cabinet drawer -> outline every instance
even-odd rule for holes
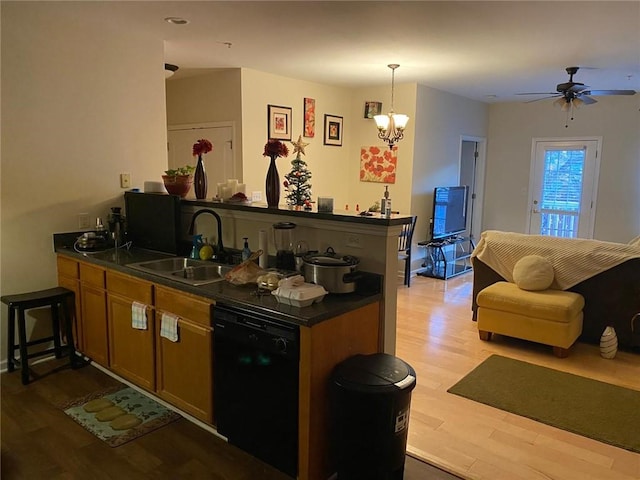
[[[146,304],[152,304],[152,283],[141,280],[131,276],[108,270],[106,274],[107,289],[110,294],[118,294],[122,296],[127,297]]]
[[[105,288],[105,269],[81,262],[79,265],[80,269],[80,279],[83,283],[95,286],[101,288]]]
[[[77,261],[58,255],[57,258],[57,266],[58,274],[74,278],[79,278],[79,266]]]
[[[156,294],[155,305],[157,310],[163,310],[200,324],[206,326],[212,325],[211,315],[213,306],[215,302],[211,300],[184,292],[160,286],[156,286]]]

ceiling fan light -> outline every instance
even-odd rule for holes
[[[573,98],[573,106],[574,108],[578,108],[583,105],[584,105],[585,102],[579,98],[575,98],[574,100]]]

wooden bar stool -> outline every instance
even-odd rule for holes
[[[9,372],[14,371],[16,365],[21,365],[22,383],[25,385],[29,383],[29,372],[28,359],[53,353],[57,359],[63,357],[63,348],[60,337],[60,320],[59,312],[61,308],[70,363],[72,368],[77,366],[72,328],[72,312],[69,307],[74,305],[74,291],[61,287],[20,294],[0,296],[0,302],[7,304],[9,309],[8,322],[8,351],[7,367]],[[25,311],[50,305],[52,322],[52,336],[27,342],[26,331]],[[28,347],[53,341],[55,347],[30,354],[28,352]],[[15,344],[15,325],[16,319],[18,324],[18,345]],[[14,353],[18,348],[20,352],[20,360],[16,359]]]

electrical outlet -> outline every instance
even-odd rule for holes
[[[251,201],[254,202],[258,202],[262,200],[262,198],[261,191],[253,191],[251,195]]]
[[[130,173],[121,173],[120,176],[120,184],[121,188],[130,188],[131,186],[131,177]]]
[[[90,224],[90,218],[88,213],[79,213],[78,216],[78,228],[81,229],[89,229],[91,225]]]
[[[363,248],[361,243],[361,239],[359,235],[351,233],[347,233],[345,237],[345,243],[347,247],[358,248]]]

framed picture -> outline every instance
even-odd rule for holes
[[[324,145],[342,146],[343,132],[343,117],[339,116],[324,114]]]
[[[379,146],[362,146],[360,150],[360,181],[363,182],[389,183],[394,184],[396,181],[397,155],[397,144],[391,149],[385,146]]]
[[[364,118],[373,119],[374,115],[379,115],[382,111],[382,102],[370,101],[366,101],[364,108]]]
[[[304,137],[314,138],[315,134],[315,99],[309,98],[304,98],[304,124],[303,133]]]
[[[292,127],[291,123],[292,119],[292,108],[288,107],[272,105],[268,105],[268,139],[288,140],[292,140]]]

